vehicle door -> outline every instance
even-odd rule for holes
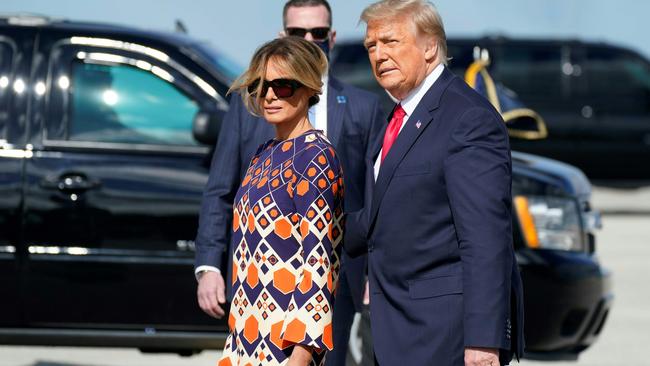
[[[650,158],[650,63],[636,53],[606,45],[586,45],[580,65],[583,71],[580,87],[575,97],[583,106],[583,111],[588,114],[589,123],[582,137],[585,153],[590,159],[585,162],[586,172],[591,178],[613,180],[650,180],[650,167],[647,163]]]
[[[125,36],[83,34],[51,29],[40,34],[35,74],[45,85],[45,97],[34,101],[35,115],[32,121],[34,156],[26,165],[25,239],[29,244],[29,271],[26,310],[31,326],[58,326],[113,329],[224,329],[226,325],[209,320],[196,306],[196,285],[193,273],[193,246],[202,192],[209,170],[209,147],[200,145],[192,136],[193,119],[199,111],[225,109],[225,102],[208,80],[197,75],[195,64],[179,50],[164,43]]]
[[[562,43],[506,42],[495,44],[494,60],[492,66],[493,77],[513,91],[527,107],[539,113],[545,121],[548,129],[548,138],[541,140],[510,140],[513,149],[549,157],[568,162],[574,161],[581,148],[579,137],[585,126],[580,109],[576,107],[571,98],[572,78],[573,72],[570,48]]]
[[[0,300],[0,327],[19,326],[23,321],[21,305],[24,298],[20,292],[25,251],[21,238],[22,171],[26,160],[32,155],[26,145],[25,132],[25,116],[27,109],[27,97],[32,92],[30,77],[31,60],[34,34],[32,30],[13,27],[0,27]]]

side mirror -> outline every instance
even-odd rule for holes
[[[502,113],[502,116],[507,126],[508,132],[510,137],[531,140],[543,139],[547,137],[548,133],[546,125],[541,116],[534,111],[526,108],[518,108]]]
[[[212,146],[216,144],[223,119],[225,115],[224,111],[219,110],[215,111],[198,111],[193,120],[193,135],[196,140],[202,144],[208,145]]]

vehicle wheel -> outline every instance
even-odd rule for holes
[[[346,362],[346,366],[375,366],[371,335],[369,312],[366,306],[362,313],[356,313],[351,329]]]

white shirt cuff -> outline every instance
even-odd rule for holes
[[[201,265],[196,268],[194,274],[195,272],[195,277],[198,282],[201,273],[205,271],[215,272],[217,273],[221,273],[220,269],[216,267],[207,265]]]

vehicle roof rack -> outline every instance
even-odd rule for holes
[[[0,13],[0,20],[5,20],[9,25],[32,26],[39,26],[49,24],[55,21],[59,21],[63,19],[57,18],[53,18],[42,14],[22,12],[20,13]]]

